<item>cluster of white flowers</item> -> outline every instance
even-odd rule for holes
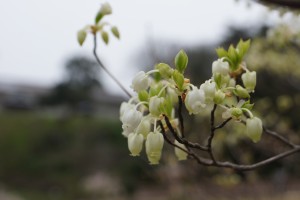
[[[128,101],[122,103],[120,111],[120,120],[122,121],[123,135],[128,138],[128,147],[132,156],[138,156],[142,152],[144,141],[147,156],[150,164],[158,164],[161,158],[164,141],[163,131],[158,125],[158,121],[162,122],[163,127],[167,127],[163,119],[167,116],[174,130],[181,136],[178,119],[175,117],[174,111],[178,103],[178,98],[182,101],[190,114],[196,115],[203,112],[206,108],[212,110],[215,105],[224,110],[222,116],[225,120],[231,118],[235,120],[246,124],[245,135],[255,142],[259,141],[262,133],[262,122],[258,117],[254,117],[251,111],[253,106],[250,102],[250,94],[253,93],[256,85],[256,72],[248,70],[242,59],[249,46],[249,41],[241,41],[236,48],[230,47],[228,52],[223,49],[218,49],[217,51],[220,58],[212,63],[212,77],[198,87],[190,83],[190,80],[184,77],[184,72],[188,63],[188,58],[185,52],[181,50],[175,57],[175,68],[170,67],[168,64],[162,63],[155,65],[154,69],[146,73],[143,71],[137,73],[132,82],[131,87],[137,94]],[[173,143],[182,149],[175,147],[175,154],[179,160],[185,160],[187,156],[185,145],[176,140]],[[233,60],[232,56],[236,57]]]

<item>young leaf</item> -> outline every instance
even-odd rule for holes
[[[95,24],[98,24],[101,19],[102,19],[104,15],[100,12],[98,12],[95,18]]]
[[[180,73],[184,73],[185,68],[186,69],[188,62],[188,57],[184,50],[180,50],[177,54],[175,58],[175,64],[176,68]]]
[[[178,88],[178,89],[182,91],[183,89],[184,81],[184,77],[178,70],[174,70],[172,77]]]
[[[228,55],[227,51],[223,48],[221,47],[220,47],[216,49],[217,54],[219,58],[227,57]]]

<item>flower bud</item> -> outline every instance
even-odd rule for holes
[[[163,63],[160,63],[156,65],[155,68],[155,69],[159,70],[160,75],[164,78],[169,78],[171,77],[173,73],[173,69],[167,64]]]
[[[123,124],[122,126],[123,130],[123,135],[125,135],[125,136],[132,132],[137,128],[143,117],[141,112],[136,110],[133,108],[134,109],[130,109],[125,112],[122,117],[121,120]]]
[[[186,160],[188,155],[187,153],[180,149],[176,147],[175,148],[175,154],[177,158],[179,161],[182,160]],[[179,143],[176,139],[175,141],[175,145],[176,145],[186,150],[187,150],[184,144]]]
[[[77,34],[77,40],[80,45],[81,46],[82,46],[86,38],[87,34],[85,30],[79,30]]]
[[[161,109],[163,102],[164,104],[164,98],[162,97],[154,96],[150,98],[149,103],[149,111],[152,115],[157,117],[162,113],[162,109]]]
[[[215,82],[211,82],[211,80],[206,80],[208,81],[204,81],[206,82],[202,84],[201,83],[200,90],[203,90],[205,95],[205,99],[206,103],[209,103],[213,101],[215,94],[216,89],[216,85]]]
[[[235,119],[240,119],[240,118],[243,114],[243,113],[242,109],[235,107],[233,108],[231,108],[230,111],[231,116]]]
[[[144,138],[143,135],[134,133],[130,133],[128,136],[128,148],[131,153],[132,156],[139,156],[140,152],[142,151],[143,143]]]
[[[148,159],[151,165],[152,164],[158,164],[161,157],[161,152],[163,147],[164,141],[163,135],[160,132],[156,131],[154,132],[150,132],[147,137],[146,144],[146,152]]]
[[[138,92],[142,90],[146,90],[149,86],[150,85],[150,81],[148,77],[145,73],[144,71],[141,71],[137,73],[132,81],[131,89],[132,87],[134,91]]]
[[[107,15],[112,14],[112,9],[109,3],[107,2],[105,3],[103,3],[101,7],[99,12],[103,15]]]
[[[214,101],[216,104],[220,104],[223,103],[224,100],[226,96],[225,93],[220,90],[218,90],[215,94]]]
[[[120,39],[120,34],[118,28],[115,26],[114,25],[111,29],[112,34],[118,39]]]
[[[250,96],[247,90],[241,86],[239,85],[237,85],[236,88],[235,93],[236,91],[237,96],[239,96],[241,98],[249,98]]]
[[[186,107],[189,112],[189,114],[199,114],[206,105],[205,102],[205,95],[203,90],[196,88],[192,89],[194,90],[189,91],[187,95],[186,94],[185,103]]]
[[[214,61],[212,65],[212,73],[214,74],[218,74],[218,73],[225,76],[226,75],[229,73],[229,66],[228,62],[224,62],[223,59],[219,59],[215,61]]]
[[[187,66],[188,62],[188,57],[184,50],[180,50],[177,54],[175,58],[175,64],[176,68],[180,73],[184,73],[185,70]]]
[[[255,117],[251,118],[248,118],[246,121],[246,133],[249,138],[255,143],[259,141],[261,137],[263,131],[262,122],[259,118]]]
[[[254,71],[251,72],[247,71],[246,73],[242,74],[242,78],[241,76],[244,85],[246,89],[250,92],[254,91],[256,84],[256,72]]]

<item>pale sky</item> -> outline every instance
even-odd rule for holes
[[[207,1],[191,0],[107,0],[113,8],[113,14],[106,17],[106,21],[118,26],[121,33],[121,41],[112,38],[108,47],[99,41],[99,53],[103,61],[120,80],[129,88],[131,78],[141,66],[135,66],[137,61],[133,58],[149,38],[149,30],[151,30],[151,37],[155,40],[174,42],[183,46],[213,42],[221,38],[225,33],[227,25],[234,25],[253,26],[259,22],[271,20],[272,14],[268,14],[265,7],[253,3],[249,9],[244,1],[237,2],[233,0],[211,0]],[[93,22],[96,13],[104,1],[100,0],[13,0],[6,1],[2,0],[0,4],[0,24],[1,28],[0,35],[1,42],[0,47],[0,82],[37,84],[50,86],[61,80],[65,61],[75,55],[92,55],[92,41],[90,36],[82,48],[76,42],[76,32],[85,25]],[[118,92],[117,86],[105,75],[103,75],[106,85],[111,87],[113,92]]]

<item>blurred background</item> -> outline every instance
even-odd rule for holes
[[[122,92],[99,67],[92,56],[92,38],[88,38],[82,49],[76,42],[76,32],[87,24],[92,23],[95,15],[103,1],[96,0],[84,1],[74,0],[54,1],[22,0],[0,1],[1,44],[0,49],[0,200],[39,200],[154,199],[168,199],[172,200],[191,199],[276,199],[297,200],[300,194],[300,155],[294,155],[257,170],[249,172],[240,172],[227,169],[206,168],[191,161],[177,162],[172,149],[166,145],[161,164],[157,166],[150,166],[144,154],[138,158],[130,157],[127,147],[127,141],[121,134],[121,124],[119,120],[119,105],[127,98]],[[155,63],[162,62],[173,64],[173,58],[180,49],[185,49],[189,56],[188,75],[193,83],[198,84],[211,77],[211,64],[217,57],[215,49],[220,46],[227,48],[231,43],[236,44],[240,38],[252,40],[252,45],[246,59],[249,69],[258,71],[258,82],[253,101],[256,113],[268,128],[277,131],[298,144],[300,143],[299,125],[300,111],[300,20],[296,10],[253,1],[215,0],[205,1],[175,0],[110,0],[114,15],[107,16],[107,21],[118,26],[121,33],[121,41],[111,39],[109,45],[99,42],[99,54],[102,60],[129,90],[131,78],[137,71],[150,69]],[[229,160],[239,163],[254,163],[287,149],[272,138],[263,135],[263,141],[255,145],[243,136],[243,127],[231,122],[224,130],[218,131],[214,142],[215,152],[220,160]],[[191,139],[199,139],[199,127],[201,127],[201,138],[206,138],[208,118],[200,116],[187,121],[187,129]]]

